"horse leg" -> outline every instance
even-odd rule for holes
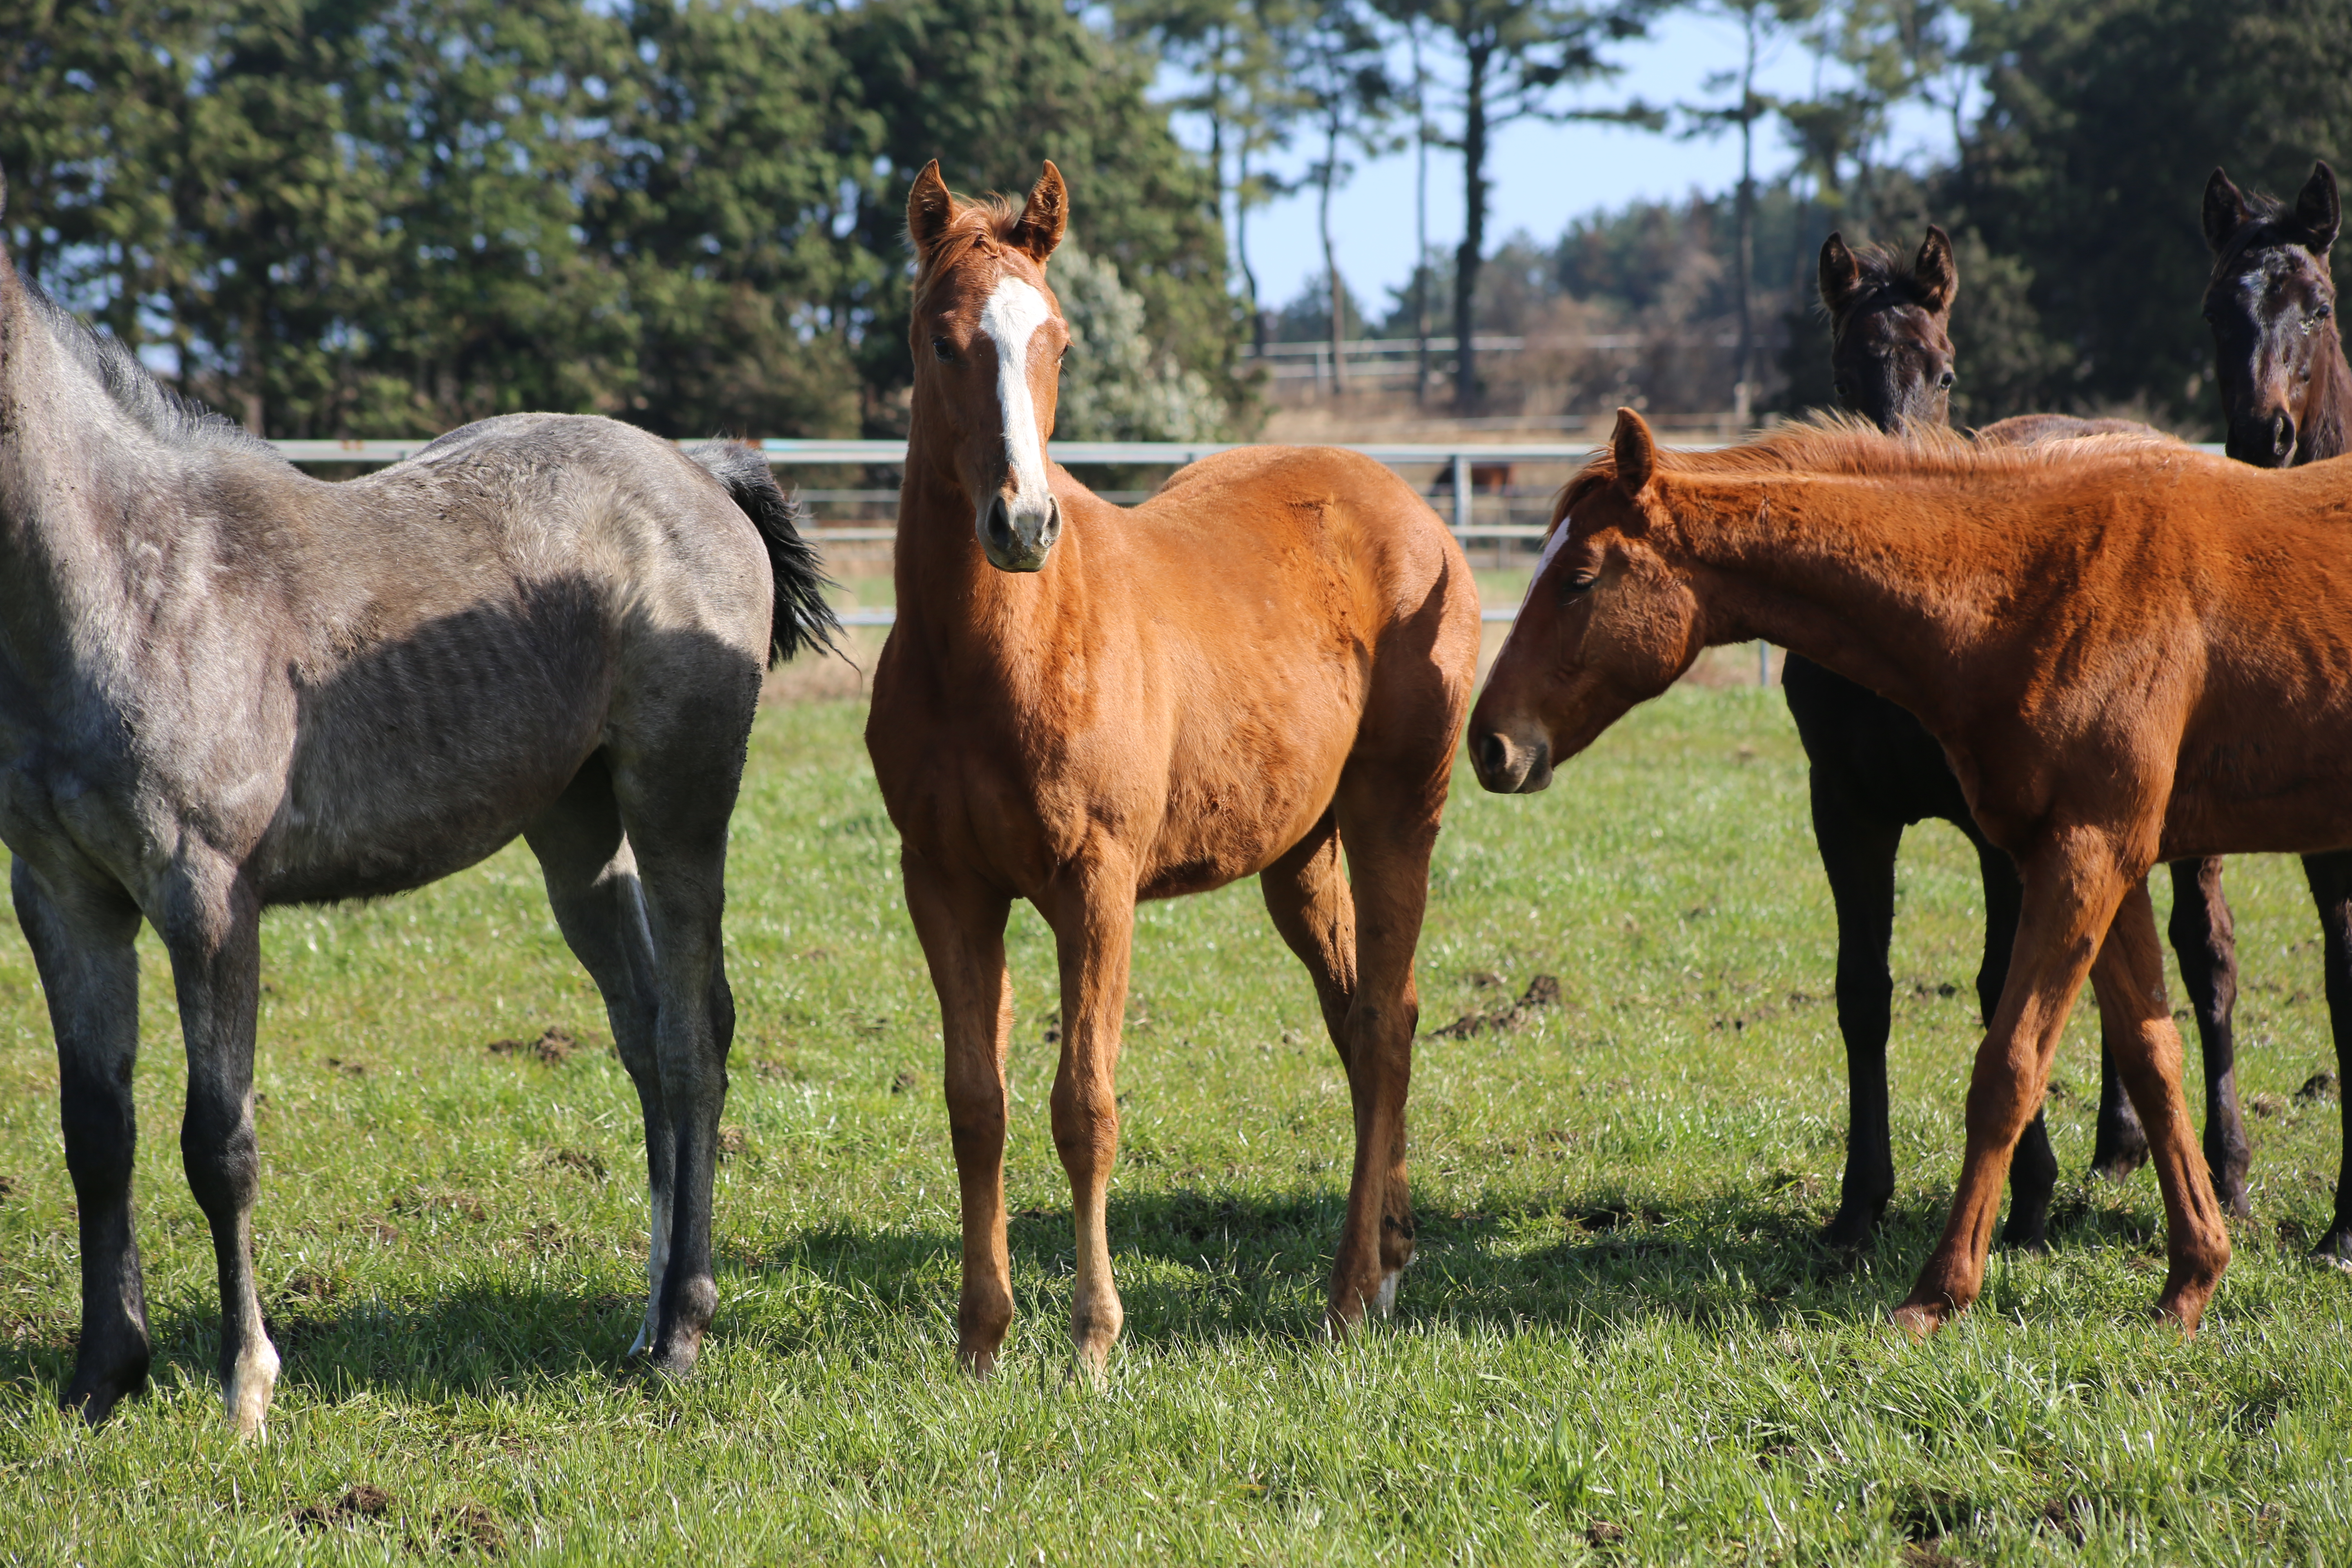
[[[1448,780],[1442,769],[1418,790],[1402,788],[1393,772],[1364,769],[1343,774],[1335,805],[1340,842],[1346,855],[1356,937],[1356,984],[1347,1011],[1342,1055],[1348,1066],[1357,1142],[1346,1219],[1332,1273],[1326,1321],[1335,1336],[1360,1320],[1367,1308],[1390,1311],[1402,1271],[1414,1256],[1415,1236],[1406,1167],[1406,1110],[1419,1012],[1413,962],[1426,907],[1428,873]]]
[[[157,924],[172,962],[188,1064],[187,1103],[180,1143],[191,1189],[213,1235],[222,1306],[219,1366],[226,1410],[239,1436],[261,1435],[280,1361],[263,1326],[251,1259],[251,1214],[258,1189],[258,1152],[253,1120],[252,1077],[257,1017],[260,906],[258,897],[231,867],[202,867],[166,895],[170,905]]]
[[[1961,1173],[1943,1235],[1912,1290],[1893,1314],[1896,1324],[1924,1338],[1978,1297],[2007,1172],[2017,1141],[2043,1099],[2050,1067],[2072,1002],[2081,986],[2126,881],[2103,835],[2079,830],[2044,850],[2027,873],[2017,942],[2006,985],[1976,1060],[1967,1103],[1967,1142]]]
[[[654,1073],[667,1120],[670,1184],[668,1237],[661,1280],[654,1294],[654,1332],[645,1353],[649,1367],[679,1377],[692,1371],[717,1306],[711,1232],[719,1125],[727,1089],[725,1061],[731,1041],[732,1009],[724,973],[721,943],[727,826],[740,774],[722,756],[698,757],[695,747],[682,745],[652,752],[663,759],[659,775],[624,764],[612,768],[612,784],[627,845],[634,855],[652,952]],[[663,1157],[649,1153],[649,1173],[659,1173]]]
[[[93,1425],[104,1419],[121,1398],[143,1389],[152,1360],[131,1201],[136,1126],[131,1085],[138,1044],[138,967],[133,947],[140,912],[118,889],[86,882],[57,892],[20,857],[12,870],[13,901],[47,998],[59,1059],[61,1125],[67,1162],[75,1191],[81,1266],[81,1324],[75,1370],[60,1403]]]
[[[2090,1174],[2118,1183],[2127,1179],[2148,1158],[2147,1140],[2118,1073],[2113,1040],[2103,1017],[2100,1047],[2101,1084]]]
[[[2181,1083],[2182,1047],[2167,1003],[2162,953],[2144,878],[2126,890],[2091,974],[2104,1018],[2112,1020],[2118,1070],[2147,1129],[2167,1210],[2168,1271],[2156,1310],[2193,1333],[2231,1255],[2229,1233],[2195,1134]]]
[[[2015,943],[2022,891],[2014,862],[2004,852],[1983,838],[1972,821],[1961,826],[1976,845],[1986,902],[1985,945],[1975,984],[1983,1019],[1991,1020],[1998,1006]],[[2047,1226],[2059,1168],[2047,1131],[2045,1110],[2039,1104],[2021,1137],[2011,1166],[2011,1215],[2000,1234],[2003,1246],[2032,1251],[2047,1250]]]
[[[2237,1092],[2234,1056],[2233,1011],[2237,983],[2233,920],[2222,890],[2222,859],[2174,862],[2171,870],[2175,897],[2168,930],[2200,1034],[2204,1067],[2205,1129],[2204,1153],[2217,1197],[2228,1214],[2243,1219],[2251,1215],[2245,1183],[2251,1157]]]
[[[591,758],[556,802],[524,831],[526,839],[540,862],[551,910],[568,945],[600,990],[619,1056],[637,1091],[643,1120],[649,1188],[648,1300],[641,1327],[627,1353],[634,1358],[654,1343],[672,1225],[674,1136],[663,1097],[655,1044],[657,1019],[653,945],[634,854],[624,836],[608,768],[602,755]]]
[[[1050,894],[1045,913],[1056,934],[1063,1010],[1063,1047],[1051,1100],[1054,1137],[1072,1185],[1076,1260],[1071,1329],[1078,1363],[1091,1376],[1099,1377],[1123,1322],[1123,1310],[1113,1280],[1107,1234],[1107,1187],[1117,1153],[1118,1124],[1114,1079],[1129,974],[1136,883],[1133,868],[1122,854],[1098,847],[1071,867]]]
[[[1357,1064],[1350,1048],[1349,1018],[1357,988],[1357,951],[1354,900],[1340,865],[1341,847],[1334,816],[1328,814],[1314,830],[1261,875],[1261,889],[1274,924],[1312,978],[1328,1030],[1349,1079],[1352,1099],[1357,1096]],[[1401,1129],[1383,1181],[1380,1219],[1381,1275],[1370,1309],[1381,1317],[1391,1313],[1401,1272],[1411,1261],[1414,1234]]]
[[[1010,899],[976,882],[947,877],[910,849],[902,849],[902,873],[907,900],[940,1005],[945,1054],[945,1091],[961,1196],[962,1278],[958,1317],[960,1363],[982,1376],[992,1371],[1013,1315],[1003,1198],[1003,1159],[1008,1119],[1004,1070],[1012,1024],[1012,994],[1003,946]]]
[[[1843,1249],[1864,1246],[1874,1233],[1894,1189],[1886,1064],[1893,981],[1887,966],[1894,916],[1895,863],[1903,826],[1857,812],[1842,795],[1832,797],[1817,778],[1812,792],[1812,816],[1819,851],[1831,890],[1838,927],[1834,997],[1849,1067],[1849,1131],[1839,1206],[1820,1237],[1829,1247]]]
[[[2352,855],[2337,854],[2306,857],[2304,865],[2321,916],[2326,990],[2336,1056],[2343,1133],[2335,1211],[2330,1227],[2314,1249],[2314,1256],[2352,1268]]]

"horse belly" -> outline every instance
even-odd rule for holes
[[[499,661],[493,676],[428,689],[412,680],[361,678],[334,691],[303,694],[295,754],[284,795],[257,859],[265,897],[271,902],[308,902],[384,895],[418,887],[480,861],[512,840],[557,799],[601,741],[610,684],[600,658],[577,661]]]
[[[1258,873],[1306,837],[1328,811],[1352,744],[1357,713],[1342,701],[1329,706],[1276,713],[1254,712],[1222,726],[1213,737],[1193,736],[1177,751],[1171,772],[1165,813],[1138,893],[1149,900],[1202,891]]]

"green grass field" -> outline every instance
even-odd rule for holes
[[[2084,1184],[2097,1067],[2087,1000],[2063,1052],[2050,1114],[2064,1171],[2053,1256],[1996,1258],[1985,1301],[1953,1331],[1916,1347],[1881,1327],[1931,1244],[1958,1163],[1979,919],[1971,856],[1948,827],[1916,829],[1906,853],[1896,951],[1895,1136],[1901,1191],[1877,1251],[1838,1261],[1810,1244],[1833,1204],[1845,1122],[1827,898],[1805,826],[1802,761],[1778,693],[1682,689],[1636,714],[1535,800],[1489,798],[1462,773],[1440,849],[1421,967],[1425,1026],[1411,1106],[1422,1247],[1392,1321],[1332,1349],[1317,1333],[1349,1154],[1346,1092],[1306,984],[1248,887],[1146,910],[1139,927],[1111,1221],[1128,1330],[1100,1389],[1067,1377],[1068,1194],[1045,1125],[1056,988],[1045,927],[1016,912],[1011,1247],[1023,1311],[1000,1376],[975,1384],[952,1361],[957,1234],[933,1001],[898,896],[895,850],[849,703],[775,707],[762,715],[735,835],[729,948],[740,1017],[719,1200],[721,1315],[691,1383],[650,1385],[620,1364],[643,1303],[639,1123],[592,990],[560,943],[521,847],[425,893],[372,907],[274,914],[266,930],[258,1258],[266,1306],[287,1361],[266,1446],[232,1441],[211,1383],[216,1304],[209,1244],[177,1164],[182,1065],[165,964],[147,938],[141,1208],[158,1361],[155,1390],[93,1434],[54,1409],[75,1334],[75,1247],[47,1017],[14,924],[0,932],[0,1562],[372,1562],[453,1552],[540,1561],[1968,1563],[2352,1563],[2352,1279],[2302,1260],[2331,1198],[2336,1110],[2293,1095],[2329,1058],[2313,918],[2292,861],[2233,861],[2256,1215],[2197,1341],[2142,1322],[2162,1270],[2155,1182]],[[1449,1019],[1505,1005],[1538,973],[1559,976],[1565,1000],[1517,1030],[1429,1038]],[[566,1060],[488,1048],[553,1026],[580,1040]]]

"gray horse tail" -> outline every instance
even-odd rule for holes
[[[838,621],[823,593],[831,584],[822,572],[819,552],[801,535],[802,507],[780,489],[761,451],[740,441],[715,440],[686,447],[686,453],[720,482],[755,526],[766,548],[774,579],[774,604],[771,642],[771,667],[804,649],[837,651]]]

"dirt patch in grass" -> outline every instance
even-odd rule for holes
[[[387,1516],[397,1500],[392,1492],[368,1483],[356,1483],[332,1502],[310,1504],[295,1511],[293,1519],[299,1530],[312,1531]]]
[[[551,1067],[562,1065],[580,1050],[580,1042],[572,1033],[559,1026],[549,1026],[536,1039],[528,1041],[518,1038],[504,1038],[488,1042],[486,1048],[491,1055],[524,1057]]]
[[[465,1504],[433,1514],[431,1523],[444,1549],[453,1554],[502,1555],[508,1543],[505,1528],[489,1510],[478,1504]]]
[[[1507,1032],[1522,1027],[1536,1016],[1538,1009],[1558,1006],[1561,1002],[1561,988],[1556,976],[1540,973],[1533,977],[1525,991],[1512,1005],[1488,1012],[1469,1014],[1433,1032],[1436,1037],[1469,1038],[1486,1031]]]

